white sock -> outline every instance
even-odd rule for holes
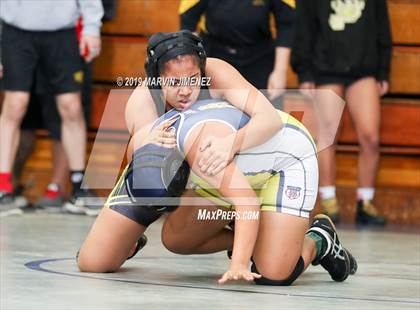
[[[374,195],[375,191],[376,190],[372,187],[361,187],[357,189],[357,199],[360,200],[373,200]]]
[[[336,196],[336,187],[334,186],[322,186],[320,187],[319,188],[320,198],[323,199],[328,199],[335,198]]]

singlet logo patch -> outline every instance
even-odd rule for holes
[[[292,200],[294,200],[300,197],[301,189],[300,187],[288,186],[287,187],[285,193],[288,198]]]

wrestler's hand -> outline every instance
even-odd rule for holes
[[[231,135],[221,138],[212,136],[205,138],[200,146],[200,151],[203,152],[202,156],[199,163],[200,170],[204,173],[208,175],[215,175],[225,168],[233,159],[235,152],[233,146],[235,139],[236,135]]]
[[[218,283],[221,284],[226,283],[227,281],[236,280],[234,281],[241,280],[251,281],[257,278],[261,278],[261,275],[254,273],[250,271],[247,265],[244,265],[232,263],[228,271],[224,273],[222,277],[218,280]]]
[[[172,148],[176,147],[176,141],[175,132],[174,128],[171,128],[171,125],[178,119],[176,118],[170,118],[159,125],[152,129],[145,141],[145,144],[151,143],[168,148]]]
[[[273,71],[270,75],[268,79],[267,91],[269,99],[272,100],[279,96],[285,91],[286,83],[286,74],[278,71]]]

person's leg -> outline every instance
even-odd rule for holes
[[[2,106],[2,111],[0,117],[0,212],[2,215],[13,214],[22,214],[21,208],[27,205],[26,199],[22,199],[13,195],[12,171],[20,138],[20,125],[23,117],[26,111],[30,95],[29,95],[33,82],[33,73],[38,61],[38,51],[36,42],[37,38],[31,32],[18,29],[3,22],[2,33],[1,35],[2,39],[1,49],[3,69],[3,83],[5,91],[5,95]]]
[[[7,173],[11,173],[16,155],[16,151],[19,143],[20,135],[20,124],[26,111],[29,100],[29,93],[21,91],[6,91],[3,103],[2,112],[0,116],[0,174]],[[8,183],[6,180],[1,180],[0,191],[3,191],[11,193],[12,189],[11,178]]]
[[[318,163],[312,142],[299,129],[289,128],[284,131],[282,138],[287,148],[293,141],[300,147],[293,149],[293,156],[280,157],[277,162],[279,173],[271,177],[261,191],[260,196],[263,202],[258,235],[253,256],[254,261],[251,271],[260,273],[262,277],[254,280],[256,284],[267,285],[291,285],[310,263],[320,263],[330,274],[335,281],[344,281],[350,272],[350,258],[341,247],[334,227],[331,227],[322,220],[322,225],[318,225],[321,220],[317,220],[312,224],[311,229],[307,232],[309,216],[314,207],[316,201],[319,177],[318,170]]]
[[[104,208],[98,216],[86,239],[83,243],[78,254],[77,261],[80,271],[85,272],[112,272],[117,271],[126,260],[133,252],[137,241],[147,227],[141,225],[119,213],[108,208]]]
[[[260,198],[264,202],[260,214],[260,223],[257,241],[254,250],[252,271],[262,274],[262,278],[254,280],[257,284],[272,285],[290,285],[316,257],[316,249],[314,241],[305,236],[308,226],[308,217],[315,204],[317,193],[319,177],[317,159],[312,144],[299,130],[286,129],[282,137],[287,146],[289,141],[297,141],[299,148],[294,149],[294,161],[288,156],[278,158],[279,172],[269,179],[260,193]]]
[[[69,171],[67,158],[66,153],[62,144],[61,141],[53,140],[52,149],[53,173],[51,180],[51,184],[52,183],[59,185],[61,191],[64,192],[66,187],[68,175]]]
[[[43,194],[36,203],[36,206],[46,209],[53,212],[60,211],[65,199],[66,186],[69,172],[68,167],[67,159],[65,151],[60,141],[53,139],[51,148],[52,154],[52,160],[53,166],[52,171],[52,175],[49,183]]]
[[[80,188],[83,179],[85,166],[86,134],[86,127],[82,111],[80,93],[83,80],[83,75],[75,29],[69,29],[67,30],[56,31],[43,34],[42,41],[41,58],[42,72],[51,86],[51,91],[55,96],[57,107],[61,120],[61,140],[68,159],[71,175],[73,187],[73,196],[77,197],[82,196],[75,194],[82,192]],[[81,203],[85,207],[85,200]],[[68,47],[64,50],[62,46]],[[73,206],[76,202],[71,202]]]
[[[49,131],[49,135],[52,140],[52,148],[51,148],[53,168],[53,173],[50,184],[57,184],[61,192],[65,192],[65,188],[67,183],[68,171],[68,163],[66,153],[61,141],[61,130],[62,124],[60,115],[57,106],[54,94],[46,80],[45,76],[38,71],[37,80],[38,88],[41,93],[40,98],[44,127]]]
[[[339,208],[336,197],[335,189],[336,167],[336,137],[343,110],[343,104],[340,98],[343,96],[343,86],[338,84],[326,84],[317,86],[318,91],[316,95],[316,101],[314,107],[318,123],[318,132],[317,143],[319,152],[318,155],[320,174],[319,190],[320,194],[322,212],[329,215],[335,223],[339,221]]]
[[[310,229],[307,232],[308,220],[309,219],[292,215],[273,212],[263,212],[261,217],[260,228],[256,245],[254,251],[253,260],[254,260],[251,271],[261,274],[261,278],[255,280],[256,284],[281,286],[290,285],[297,279],[310,264],[316,265],[321,264],[324,269],[328,272],[333,280],[338,282],[342,282],[351,274],[355,274],[357,270],[357,263],[349,251],[343,248],[340,242],[335,228],[331,220],[325,215],[316,215]]]
[[[203,203],[204,199],[191,191],[184,193],[181,203],[181,206],[176,210],[168,215],[162,228],[162,242],[169,251],[180,254],[201,254],[212,253],[224,250],[232,249],[233,243],[233,231],[224,228],[231,220],[226,220],[216,219],[211,220],[199,219],[199,210],[209,212],[215,212],[220,208],[213,203],[207,200]],[[224,212],[229,209],[221,207]],[[185,201],[188,198],[189,206]]]
[[[49,131],[49,135],[52,140],[51,152],[52,156],[52,162],[53,166],[52,171],[52,176],[48,185],[42,197],[38,200],[36,204],[41,207],[46,208],[51,211],[59,211],[64,202],[64,198],[68,177],[68,163],[66,153],[61,142],[61,121],[55,100],[55,97],[44,75],[38,70],[37,78],[38,90],[40,93],[41,108],[44,127]]]
[[[316,255],[315,244],[309,237],[305,238],[305,234],[308,228],[308,219],[286,214],[271,212],[261,212],[260,226],[257,240],[253,256],[254,263],[257,270],[264,278],[272,280],[284,280],[288,279],[295,269],[301,256],[304,262],[299,274],[312,262]]]
[[[376,84],[376,80],[372,77],[367,77],[356,81],[349,86],[346,91],[346,97],[350,113],[352,117],[358,137],[360,148],[358,159],[358,202],[358,214],[357,221],[363,224],[371,224],[384,225],[385,221],[383,217],[378,216],[376,209],[370,203],[373,199],[379,159],[379,140],[380,118],[380,99]]]
[[[67,93],[65,94],[61,94],[56,96],[57,105],[62,121],[62,143],[68,157],[69,165],[70,169],[74,171],[77,170],[84,170],[85,166],[86,135],[86,127],[81,106],[80,93]]]
[[[35,78],[35,82],[31,90],[30,98],[25,115],[20,126],[20,137],[12,172],[13,170],[13,185],[16,193],[22,192],[23,188],[21,181],[22,172],[26,162],[31,155],[34,149],[36,141],[36,129],[43,128],[40,99],[36,92],[37,78]]]
[[[36,37],[31,32],[18,29],[3,22],[2,33],[2,43],[1,47],[2,61],[4,67],[4,71],[3,79],[5,92],[0,119],[0,187],[1,198],[13,191],[11,176],[20,134],[20,125],[28,105],[30,94],[29,95],[33,82],[33,76],[39,55],[36,43]]]
[[[380,101],[375,79],[372,77],[368,77],[359,80],[350,85],[346,91],[346,98],[349,110],[353,120],[359,141],[360,149],[358,160],[358,179],[359,187],[374,187],[376,179],[379,157],[379,139],[380,117]]]
[[[95,222],[77,255],[77,261],[80,270],[86,272],[111,272],[115,271],[129,258],[133,255],[137,249],[140,242],[143,247],[147,239],[142,235],[148,225],[149,225],[161,216],[147,208],[142,208],[131,203],[124,181],[127,173],[127,167],[121,175]]]
[[[22,185],[20,180],[22,175],[23,169],[27,160],[28,160],[32,153],[34,149],[36,141],[36,134],[34,129],[21,129],[19,143],[17,150],[13,168],[13,186],[15,190]]]

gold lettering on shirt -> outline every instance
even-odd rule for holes
[[[357,22],[361,16],[363,11],[365,7],[365,0],[331,0],[331,7],[334,13],[330,14],[329,20],[329,24],[332,30],[337,31],[341,31],[345,29],[346,24],[352,24]]]
[[[252,3],[253,6],[263,6],[265,3],[265,1],[263,0],[253,0]]]

